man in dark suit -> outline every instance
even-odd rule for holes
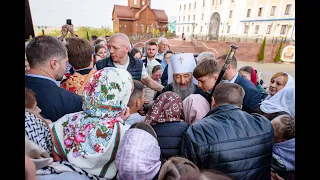
[[[82,111],[82,98],[75,94],[59,87],[60,82],[63,78],[63,77],[66,72],[68,58],[67,54],[67,50],[63,43],[59,40],[53,37],[49,36],[38,36],[30,41],[26,49],[26,54],[28,61],[30,65],[30,73],[25,76],[25,86],[35,92],[36,97],[38,106],[42,110],[41,115],[49,119],[54,122],[63,116],[67,114]]]
[[[239,85],[244,89],[245,93],[245,95],[243,101],[243,105],[242,110],[243,110],[249,113],[255,112],[255,111],[259,106],[261,95],[253,83],[239,74],[237,68],[237,61],[235,57],[234,55],[224,74],[221,79],[227,80],[231,83],[235,83]],[[219,65],[220,71],[228,54],[225,54],[217,58],[217,61]]]

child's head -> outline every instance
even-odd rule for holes
[[[165,162],[160,170],[159,177],[158,179],[161,180],[172,180],[179,179],[182,175],[187,173],[190,172],[199,172],[199,170],[197,166],[194,163],[187,159],[179,157],[171,157]]]
[[[281,115],[276,117],[271,121],[274,131],[274,142],[277,143],[292,139],[293,138],[295,137],[295,119],[293,118],[289,115]]]
[[[134,80],[133,79],[134,83],[134,89],[131,95],[127,106],[129,107],[131,112],[135,113],[143,107],[144,101],[144,92],[143,90],[144,86],[140,81]]]

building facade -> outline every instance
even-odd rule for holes
[[[295,0],[181,0],[177,2],[177,8],[178,12],[177,19],[177,28],[176,34],[180,35],[185,32],[188,35],[196,35],[205,36],[209,39],[217,39],[220,37],[242,37],[255,38],[260,37],[262,38],[266,36],[267,38],[282,37],[288,39],[295,39]]]
[[[155,9],[151,9],[151,0],[128,0],[128,6],[114,5],[112,16],[113,24],[113,28],[114,32],[124,33],[128,35],[140,35],[151,34],[155,30],[159,30],[160,33],[167,31],[168,18],[164,10]]]

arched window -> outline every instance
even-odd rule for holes
[[[138,4],[137,3],[137,0],[134,0],[134,5]]]
[[[142,5],[146,4],[145,3],[145,2],[146,1],[142,0]]]

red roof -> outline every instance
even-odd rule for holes
[[[154,9],[151,10],[156,14],[156,16],[158,21],[161,22],[168,22],[168,18],[164,10]]]
[[[136,13],[135,17],[132,17],[132,12],[129,6],[118,5],[114,5],[113,13],[114,12],[116,12],[116,15],[118,19],[121,19],[134,20],[134,18],[138,19],[141,12],[145,9],[147,5],[146,5],[142,8]],[[157,21],[162,22],[168,22],[168,18],[164,10],[155,9],[151,9],[155,14],[157,18]]]
[[[113,13],[114,11],[116,12],[116,16],[120,19],[133,19],[131,12],[131,10],[129,6],[118,5],[114,5]]]
[[[135,19],[139,19],[140,15],[141,12],[145,10],[145,9],[149,6],[145,5],[135,14]]]

